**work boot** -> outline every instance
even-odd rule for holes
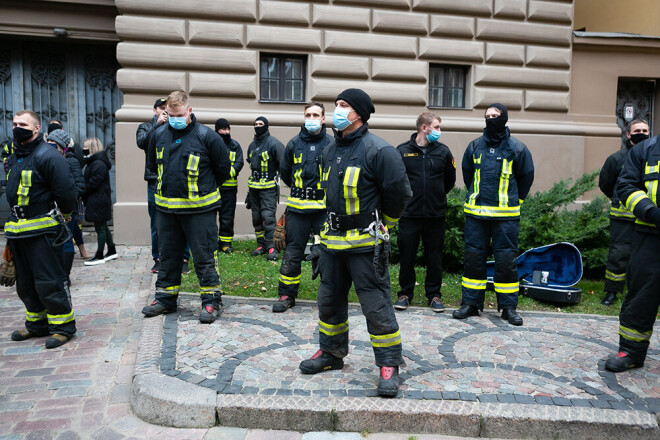
[[[645,361],[636,361],[630,357],[628,353],[620,351],[617,355],[608,359],[604,367],[609,371],[614,372],[623,372],[633,368],[638,368],[643,367]]]
[[[218,250],[226,254],[230,254],[233,253],[233,248],[231,244],[232,243],[228,243],[220,242],[218,246]]]
[[[398,375],[399,368],[398,366],[390,367],[385,366],[380,368],[380,374],[378,386],[377,391],[379,396],[388,397],[395,397],[398,393],[400,381],[399,380],[399,373]]]
[[[266,253],[266,251],[263,246],[258,246],[255,250],[250,253],[251,256],[258,256],[262,255]]]
[[[267,257],[266,257],[268,261],[276,261],[278,258],[278,252],[277,250],[273,248],[269,248]]]
[[[158,272],[160,269],[160,261],[159,259],[155,259],[154,261],[154,265],[152,266],[151,271],[153,273],[158,273]]]
[[[471,316],[479,316],[479,310],[477,306],[465,304],[458,309],[453,312],[452,317],[456,319],[465,319]]]
[[[105,259],[103,254],[102,251],[100,252],[97,251],[93,258],[90,259],[85,261],[83,265],[90,266],[97,265],[105,263]]]
[[[191,272],[188,262],[188,260],[184,259],[182,265],[181,273],[183,274],[187,274]]]
[[[32,332],[26,329],[21,329],[23,330],[17,330],[11,333],[11,340],[14,341],[21,341],[36,337],[40,337],[47,336],[47,334],[41,335]]]
[[[409,307],[410,303],[410,298],[406,295],[401,295],[394,304],[394,308],[398,310],[405,310]]]
[[[105,254],[104,259],[105,261],[109,261],[118,258],[118,255],[115,246],[109,246],[108,249],[107,253]]]
[[[150,304],[150,305],[146,306],[142,309],[142,313],[147,317],[152,317],[157,316],[161,314],[167,314],[171,313],[176,312],[177,308],[169,309],[164,305],[155,300]]]
[[[523,320],[521,316],[517,312],[515,308],[511,307],[507,308],[503,308],[501,318],[506,320],[512,325],[516,326],[520,326],[523,324]]]
[[[610,306],[615,302],[616,298],[616,293],[612,292],[605,292],[605,294],[606,294],[604,298],[601,302],[601,304],[606,306]]]
[[[314,374],[329,370],[342,369],[344,365],[343,360],[334,356],[329,353],[326,353],[319,349],[311,358],[301,362],[299,366],[300,371],[304,374]]]
[[[295,298],[290,296],[285,296],[283,295],[278,297],[280,298],[273,304],[272,311],[276,313],[281,313],[294,306],[295,306]]]
[[[222,306],[215,307],[210,305],[202,306],[200,317],[200,323],[213,323],[217,318],[219,314],[219,307]]]
[[[45,347],[48,349],[55,348],[60,346],[64,344],[70,340],[70,337],[62,334],[54,334],[47,338],[45,342]]]

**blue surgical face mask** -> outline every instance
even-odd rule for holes
[[[342,131],[356,121],[351,121],[348,119],[348,115],[350,112],[350,110],[345,108],[336,107],[333,113],[333,123],[337,130]]]
[[[441,136],[441,131],[439,130],[432,130],[431,133],[427,134],[426,137],[429,143],[433,143],[437,141]]]
[[[184,129],[188,125],[186,119],[188,118],[184,117],[186,116],[180,117],[169,116],[168,121],[170,126],[176,130],[180,130]]]
[[[304,123],[305,127],[309,132],[314,133],[318,132],[321,128],[321,121],[319,120],[305,120]]]

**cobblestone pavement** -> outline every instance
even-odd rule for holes
[[[401,370],[401,398],[432,400],[452,400],[602,408],[619,410],[634,409],[657,413],[660,409],[660,350],[651,348],[644,368],[617,375],[604,370],[604,358],[616,351],[618,319],[609,317],[542,313],[524,313],[524,327],[514,327],[503,321],[495,311],[487,311],[480,316],[461,321],[452,319],[450,313],[437,314],[426,308],[411,308],[397,314],[403,341],[405,365]],[[258,300],[226,299],[222,317],[211,325],[199,324],[199,298],[184,295],[179,313],[166,316],[160,367],[161,372],[224,394],[375,397],[377,374],[364,318],[358,306],[352,307],[349,315],[350,337],[350,353],[343,369],[315,375],[302,375],[297,365],[316,351],[318,336],[316,307],[309,304],[298,306],[282,314],[271,313],[271,303]],[[659,347],[658,332],[654,332],[651,347]]]
[[[530,414],[557,407],[590,408],[596,418],[618,420],[619,415],[660,413],[660,351],[656,331],[645,368],[615,376],[602,370],[602,359],[616,350],[616,319],[589,316],[523,313],[526,325],[519,329],[506,324],[492,311],[463,322],[450,319],[449,313],[433,314],[430,310],[411,308],[398,314],[407,366],[402,369],[403,384],[399,399],[372,398],[378,376],[360,307],[350,309],[351,351],[343,370],[303,377],[297,369],[298,363],[317,349],[316,308],[304,303],[283,314],[272,314],[269,302],[252,299],[226,298],[222,317],[211,325],[198,324],[199,298],[182,294],[180,313],[144,320],[139,310],[154,295],[148,247],[119,247],[120,258],[99,266],[85,267],[78,258],[74,264],[72,295],[78,330],[76,337],[60,348],[46,351],[41,338],[20,342],[9,341],[10,332],[23,326],[24,310],[13,289],[0,288],[0,439],[150,438],[189,439],[360,439],[358,432],[300,432],[218,427],[199,429],[178,429],[149,424],[134,416],[129,403],[134,375],[153,370],[218,392],[218,405],[233,399],[279,403],[299,401],[309,406],[310,399],[318,398],[319,405],[338,399],[370,405],[376,401],[397,410],[422,404],[459,413],[474,403],[496,411],[512,406],[498,402],[514,402]],[[369,439],[408,439],[408,434],[371,433]],[[497,431],[476,431],[473,436],[498,437]],[[450,437],[413,434],[419,439],[444,439]],[[365,431],[355,423],[343,431]],[[478,416],[469,423],[479,425]]]

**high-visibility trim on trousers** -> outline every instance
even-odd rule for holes
[[[48,319],[48,323],[54,325],[60,325],[65,324],[69,322],[71,322],[75,319],[74,316],[73,311],[72,311],[67,314],[61,315],[53,315],[47,314]]]
[[[301,279],[301,274],[292,277],[281,274],[279,276],[279,282],[283,283],[288,285],[299,284]]]
[[[36,313],[30,312],[26,310],[26,321],[28,321],[35,322],[46,318],[47,312],[46,310]]]
[[[487,283],[487,279],[480,280],[472,279],[464,277],[462,277],[462,286],[469,289],[480,290],[486,290]]]
[[[349,324],[348,320],[343,323],[338,324],[334,325],[325,323],[320,320],[318,321],[319,327],[319,331],[329,336],[335,336],[344,333],[348,332],[349,328]]]
[[[401,344],[401,340],[400,331],[398,330],[394,333],[383,335],[370,335],[371,342],[373,347],[388,347],[396,345]]]
[[[622,338],[627,339],[633,341],[640,342],[649,341],[652,335],[653,331],[652,329],[646,332],[642,332],[620,325],[619,328],[619,334]]]
[[[175,285],[177,286],[171,286],[157,289],[157,291],[161,291],[167,294],[176,295],[178,295],[180,289],[180,285]]]
[[[606,270],[605,278],[615,282],[620,281],[625,281],[626,277],[626,273],[618,274],[613,273],[608,270]]]
[[[494,282],[494,288],[496,293],[517,293],[519,290],[519,284],[518,282],[510,283],[502,283]]]

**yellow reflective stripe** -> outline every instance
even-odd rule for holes
[[[161,161],[157,166],[157,193],[161,193],[162,183],[163,169],[163,165],[162,161],[163,157],[164,147],[162,148],[157,148],[156,151],[156,159]]]
[[[231,166],[233,171],[233,165],[235,164],[237,153],[234,151],[230,151],[229,153],[230,163]]]
[[[296,164],[301,164],[302,162],[302,153],[300,153],[297,157],[294,153],[293,159],[293,163]]]
[[[18,205],[23,206],[28,205],[29,201],[29,192],[32,185],[32,170],[22,170],[21,174],[19,186],[17,191],[18,199]]]
[[[175,286],[170,286],[162,288],[158,288],[156,289],[156,293],[164,293],[174,295],[178,295],[180,289],[180,285],[173,285]]]
[[[399,220],[399,218],[393,218],[383,213],[383,222],[389,229],[389,227],[393,227]]]
[[[519,284],[518,282],[510,283],[499,283],[495,282],[494,285],[495,292],[500,293],[518,293],[519,289]]]
[[[605,278],[615,282],[624,281],[626,278],[626,273],[618,274],[612,272],[608,270],[606,270]]]
[[[635,215],[633,214],[629,211],[620,203],[620,207],[613,207],[615,206],[610,207],[610,215],[614,217],[631,218],[635,218]]]
[[[480,167],[475,169],[474,177],[473,182],[473,193],[471,194],[467,203],[473,205],[474,205],[479,194],[480,186]],[[475,165],[479,165],[481,162],[481,153],[478,158],[473,154],[473,161]]]
[[[74,311],[72,311],[67,314],[61,315],[51,315],[49,314],[47,315],[49,324],[58,325],[65,324],[69,322],[72,322],[75,318],[73,312]]]
[[[638,224],[646,226],[655,228],[656,226],[656,225],[651,223],[645,222],[639,219],[638,218],[635,222],[635,224]]]
[[[237,181],[236,179],[227,179],[222,185],[223,188],[228,187],[237,187],[238,182]]]
[[[326,226],[322,232],[321,230],[321,243],[329,249],[335,249],[340,250],[345,249],[366,247],[375,245],[375,238],[368,233],[362,233],[357,229],[346,230],[344,235],[327,235],[328,227]],[[383,240],[379,240],[380,243]]]
[[[301,274],[297,275],[298,276],[291,277],[284,275],[280,274],[279,277],[279,282],[289,285],[300,284]]]
[[[467,204],[464,204],[464,212],[470,214],[479,216],[496,217],[516,217],[520,215],[520,206],[506,207],[480,206]]]
[[[645,181],[645,186],[647,189],[647,193],[652,202],[656,203],[655,202],[657,198],[658,183],[658,179],[653,180],[649,180]],[[649,174],[656,173],[660,170],[660,161],[655,165],[651,165],[647,162],[645,166],[645,174]]]
[[[186,198],[171,198],[162,196],[158,194],[155,195],[155,200],[157,205],[170,209],[181,208],[198,208],[214,204],[220,200],[220,195],[219,190],[216,189],[215,191],[202,197]]]
[[[263,172],[268,172],[268,165],[269,153],[266,151],[265,151],[261,153],[261,162],[260,164],[262,173]]]
[[[331,168],[331,166],[328,166],[327,170],[323,173],[321,174],[322,178],[322,182],[323,180],[324,182],[328,180],[328,178]]]
[[[399,329],[394,333],[383,335],[370,335],[371,342],[373,347],[388,347],[401,344],[401,339]]]
[[[359,204],[359,200],[357,191],[358,181],[361,169],[360,167],[347,167],[343,182],[343,193],[346,203],[346,214],[351,215],[358,214],[360,209]]]
[[[217,285],[213,286],[200,286],[200,295],[208,294],[212,294],[221,290],[221,286],[220,285]]]
[[[318,323],[319,327],[319,331],[329,336],[334,336],[339,334],[348,332],[349,328],[349,324],[348,320],[342,323],[334,325],[325,323],[319,319]]]
[[[626,339],[638,342],[649,341],[652,335],[653,331],[652,329],[646,332],[642,332],[620,325],[619,328],[619,335],[625,339]]]
[[[43,319],[46,318],[47,313],[46,309],[38,313],[30,312],[26,310],[26,321],[35,322]]]
[[[300,188],[304,187],[303,186],[302,173],[303,172],[302,168],[298,169],[294,172],[294,186]]]
[[[250,177],[248,180],[248,187],[254,189],[264,189],[271,188],[276,186],[276,184],[274,180],[264,180],[266,179],[258,180],[254,180]]]
[[[221,241],[225,242],[229,242],[233,240],[233,236],[224,236],[218,235],[218,239]]]
[[[477,290],[484,290],[486,289],[487,281],[486,279],[481,280],[466,278],[468,277],[462,277],[462,286],[466,288]]]
[[[187,166],[188,176],[187,175],[188,182],[188,186],[189,198],[196,198],[198,191],[198,185],[197,183],[199,172],[198,168],[199,166],[200,157],[195,155],[190,154],[188,160]]]
[[[625,204],[628,209],[630,212],[634,212],[634,209],[639,202],[643,199],[648,197],[648,195],[644,192],[640,190],[633,192],[627,199]]]
[[[257,238],[261,238],[264,237],[264,231],[256,231],[255,234]]]
[[[7,221],[4,228],[6,233],[11,234],[16,234],[24,232],[28,232],[42,229],[46,229],[58,226],[58,222],[49,216],[44,216],[33,219],[19,219],[16,221]]]
[[[499,207],[507,207],[509,199],[508,195],[509,181],[512,169],[513,162],[503,158],[502,169],[500,174],[499,195]]]
[[[287,198],[287,206],[303,210],[307,209],[312,210],[317,209],[326,209],[325,199],[321,200],[312,200],[302,199],[291,197]]]

